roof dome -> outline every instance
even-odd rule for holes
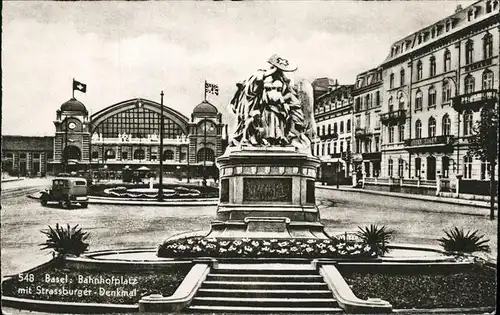
[[[216,114],[218,113],[217,108],[213,105],[206,101],[203,101],[203,102],[199,104],[194,108],[193,113],[194,114]]]
[[[71,99],[61,105],[61,111],[72,111],[87,112],[86,107],[79,101],[74,98],[71,98]]]

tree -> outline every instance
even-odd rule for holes
[[[486,107],[481,110],[481,115],[480,120],[476,121],[472,131],[472,136],[469,141],[470,145],[469,150],[474,156],[490,163],[490,219],[494,220],[494,210],[496,190],[495,183],[495,175],[496,161],[498,157],[498,111],[494,108],[486,108]]]

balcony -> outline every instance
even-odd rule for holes
[[[453,136],[449,135],[445,136],[437,136],[424,138],[412,139],[405,140],[405,145],[407,150],[416,151],[430,151],[434,149],[443,150],[452,150],[452,147],[454,140]]]
[[[406,118],[406,110],[402,109],[400,109],[400,110],[388,112],[381,115],[380,118],[381,122],[385,125],[392,124],[390,123],[404,122]]]
[[[490,58],[482,60],[469,64],[464,67],[464,71],[467,72],[468,72],[485,67],[492,65],[493,61],[493,59],[491,56]]]
[[[352,153],[352,158],[353,162],[361,162],[363,161],[363,157],[362,153],[354,153],[353,155]]]
[[[369,130],[368,128],[360,127],[356,127],[355,130],[355,137],[358,138],[368,137],[372,134]]]
[[[461,113],[466,110],[470,109],[476,112],[480,110],[483,107],[491,109],[495,107],[495,103],[498,102],[498,94],[497,90],[493,89],[487,89],[457,96],[452,99],[453,104],[453,108],[457,111]]]

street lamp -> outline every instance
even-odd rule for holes
[[[207,146],[206,148],[207,142],[207,125],[208,121],[206,120],[205,119],[204,126],[204,159],[203,174],[203,178],[202,185],[205,186],[207,185],[206,167],[207,153]],[[213,127],[211,125],[209,129],[211,131],[213,131]]]
[[[163,104],[163,99],[164,93],[162,90],[160,94],[161,98],[160,119],[160,157],[159,182],[158,197],[158,201],[163,201],[163,191],[162,187],[163,183],[163,137],[164,125]]]

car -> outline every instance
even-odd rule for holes
[[[85,209],[88,205],[88,192],[86,179],[77,177],[57,177],[52,180],[52,186],[41,193],[40,201],[43,206],[45,206],[50,202],[58,202],[64,209],[78,204]]]

